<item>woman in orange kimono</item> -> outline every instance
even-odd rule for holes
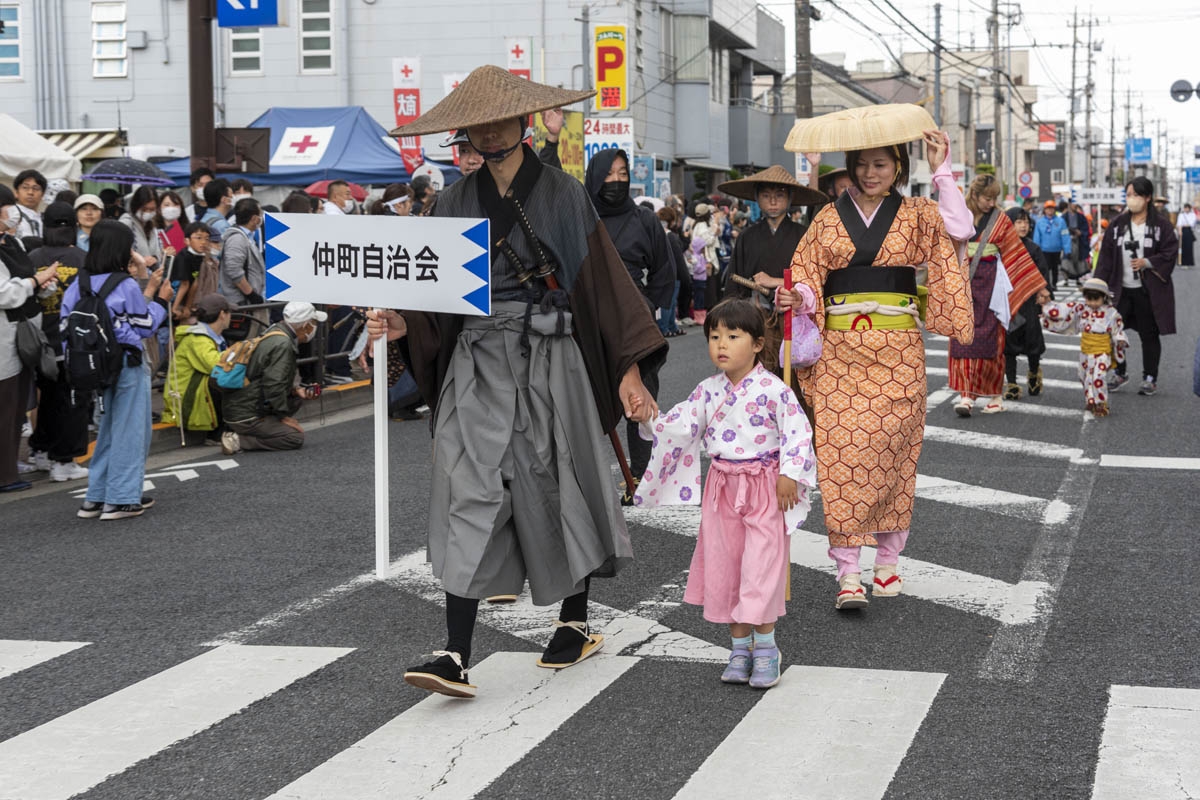
[[[812,398],[816,420],[814,441],[831,558],[838,564],[837,609],[863,608],[868,601],[860,579],[859,550],[864,544],[877,546],[872,594],[877,597],[899,595],[902,581],[897,572],[898,557],[909,534],[926,411],[926,379],[919,306],[923,306],[926,329],[970,344],[974,330],[971,298],[967,278],[934,200],[902,197],[897,190],[908,182],[907,148],[886,142],[883,146],[846,152],[846,164],[855,186],[818,213],[792,260],[793,279],[814,291],[824,351],[816,364],[797,373],[806,395]],[[941,136],[925,135],[932,163],[940,163]],[[800,292],[780,292],[780,306],[800,306]],[[916,267],[928,268],[927,287],[917,288]],[[849,111],[867,114],[897,107],[879,106]]]

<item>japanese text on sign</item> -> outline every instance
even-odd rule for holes
[[[344,275],[362,279],[436,281],[439,257],[429,245],[424,245],[413,259],[408,249],[403,244],[389,245],[385,248],[374,243],[362,246],[343,243],[332,245],[327,241],[316,241],[312,253],[313,276]],[[414,278],[412,266],[417,267]]]

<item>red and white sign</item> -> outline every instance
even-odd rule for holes
[[[1019,174],[1018,179],[1019,183],[1023,186],[1029,186],[1032,182],[1032,173],[1028,171],[1023,171]]]
[[[457,88],[462,81],[466,79],[469,73],[461,72],[455,72],[451,73],[443,73],[442,77],[443,83],[443,97],[448,96],[453,90]]]
[[[505,39],[506,57],[507,70],[526,79],[531,79],[532,50],[530,37],[514,37]]]
[[[285,128],[278,145],[269,162],[271,167],[304,166],[314,166],[320,163],[335,132],[335,126],[326,127],[289,127]]]
[[[1057,149],[1057,126],[1052,123],[1039,124],[1038,131],[1038,150],[1051,151]]]
[[[411,123],[421,115],[420,94],[420,57],[393,58],[393,84],[395,117],[397,126]],[[401,155],[410,173],[423,162],[420,137],[401,137],[400,142]]]

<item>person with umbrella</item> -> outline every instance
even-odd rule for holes
[[[898,596],[903,585],[896,566],[909,534],[913,510],[917,464],[923,440],[926,406],[925,354],[920,319],[928,330],[970,344],[975,332],[970,288],[935,201],[902,196],[909,169],[907,142],[925,138],[925,132],[936,127],[929,113],[915,104],[893,104],[850,109],[797,122],[784,146],[790,151],[846,151],[846,167],[854,185],[817,214],[792,259],[793,278],[815,295],[823,351],[815,365],[798,370],[799,384],[814,407],[818,472],[831,558],[837,563],[837,609],[864,608],[868,603],[860,578],[860,547],[876,544],[873,597]],[[783,310],[802,306],[802,291],[778,291],[776,304]],[[925,293],[917,287],[917,267],[927,266]]]

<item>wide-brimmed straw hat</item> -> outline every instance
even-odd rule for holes
[[[474,70],[450,94],[415,121],[391,130],[390,136],[414,136],[438,133],[522,117],[538,112],[569,105],[588,99],[597,93],[593,90],[568,90],[537,83],[518,76],[494,65],[485,65]]]
[[[765,184],[776,186],[790,190],[792,195],[791,205],[814,205],[827,201],[827,197],[820,192],[800,184],[788,170],[778,164],[741,179],[724,182],[718,186],[718,190],[733,197],[755,201],[759,187]]]
[[[791,152],[829,152],[861,150],[910,142],[922,138],[923,132],[937,127],[931,115],[922,107],[911,104],[884,104],[847,109],[808,119],[797,120],[787,138],[784,148]]]
[[[848,170],[844,167],[839,167],[819,175],[818,181],[821,191],[827,193],[829,188],[838,177],[843,175],[848,176]]]

